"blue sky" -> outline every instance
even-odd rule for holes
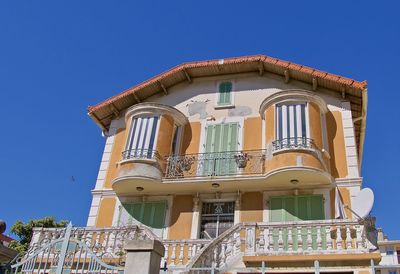
[[[52,215],[59,219],[67,219],[80,226],[85,226],[91,200],[90,190],[94,187],[104,143],[100,130],[87,116],[86,108],[171,67],[187,61],[257,54],[264,54],[317,68],[359,80],[369,80],[369,98],[366,139],[362,172],[365,187],[371,187],[375,192],[376,203],[372,212],[391,239],[400,239],[398,202],[400,189],[399,163],[400,143],[396,137],[400,136],[399,107],[400,92],[397,87],[400,59],[400,20],[398,15],[399,5],[394,1],[337,1],[225,1],[33,1],[0,1],[0,115],[2,122],[0,141],[0,173],[1,196],[0,218],[6,220],[9,227],[18,219],[25,220]]]

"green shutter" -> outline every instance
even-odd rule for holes
[[[166,210],[166,201],[158,201],[156,202],[134,203],[123,203],[124,208],[126,209],[130,216],[129,221],[128,219],[128,224],[132,224],[132,218],[143,224],[153,228],[163,228],[164,226]]]
[[[324,218],[324,211],[323,200],[322,195],[314,195],[309,197],[310,201],[310,211],[311,215],[310,216],[310,220],[323,220]]]
[[[294,196],[290,196],[292,197],[288,197],[284,198],[284,217],[283,221],[295,221],[297,220],[296,213],[296,200]]]
[[[218,105],[227,105],[231,104],[231,99],[232,83],[230,82],[222,82],[221,84],[220,82],[219,88]]]
[[[282,222],[283,220],[283,198],[281,197],[272,197],[270,200],[270,218],[271,222]]]
[[[166,205],[167,205],[165,201],[161,202],[158,202],[153,204],[154,212],[152,225],[150,225],[154,228],[162,228],[164,227],[166,211]]]
[[[298,220],[309,220],[309,215],[308,211],[309,207],[308,204],[308,200],[309,200],[307,196],[298,196],[297,199],[297,216]]]

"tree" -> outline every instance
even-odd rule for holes
[[[32,238],[33,230],[34,227],[53,228],[61,227],[65,227],[68,221],[62,220],[60,222],[56,222],[55,217],[48,216],[41,219],[33,219],[25,223],[19,220],[11,227],[11,232],[20,238],[19,240],[15,240],[11,242],[9,247],[12,248],[21,253],[25,253],[27,251]]]

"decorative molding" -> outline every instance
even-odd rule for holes
[[[265,110],[270,106],[277,103],[296,102],[301,101],[312,102],[317,104],[322,112],[325,113],[329,110],[324,99],[317,95],[313,92],[307,90],[297,89],[289,89],[287,90],[283,90],[273,94],[269,96],[261,103],[260,107],[259,112],[262,118],[265,119]]]
[[[126,123],[128,123],[128,120],[132,117],[149,116],[162,115],[166,114],[172,116],[177,125],[180,126],[187,124],[188,120],[186,116],[180,111],[173,107],[161,104],[153,103],[140,103],[131,107],[126,111],[125,118]]]

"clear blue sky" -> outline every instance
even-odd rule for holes
[[[0,115],[2,125],[0,139],[0,218],[6,220],[10,226],[18,219],[26,220],[48,215],[70,220],[76,225],[85,226],[91,200],[91,190],[94,186],[105,140],[101,136],[100,129],[87,117],[86,108],[171,67],[187,61],[257,54],[264,54],[317,68],[359,80],[369,80],[369,97],[367,129],[363,167],[364,186],[374,188],[376,199],[373,213],[390,238],[400,239],[399,221],[400,179],[399,170],[400,158],[400,118],[399,106],[400,94],[398,89],[400,54],[400,7],[396,2],[376,1],[311,1],[220,1],[85,1],[21,1],[0,1]]]

